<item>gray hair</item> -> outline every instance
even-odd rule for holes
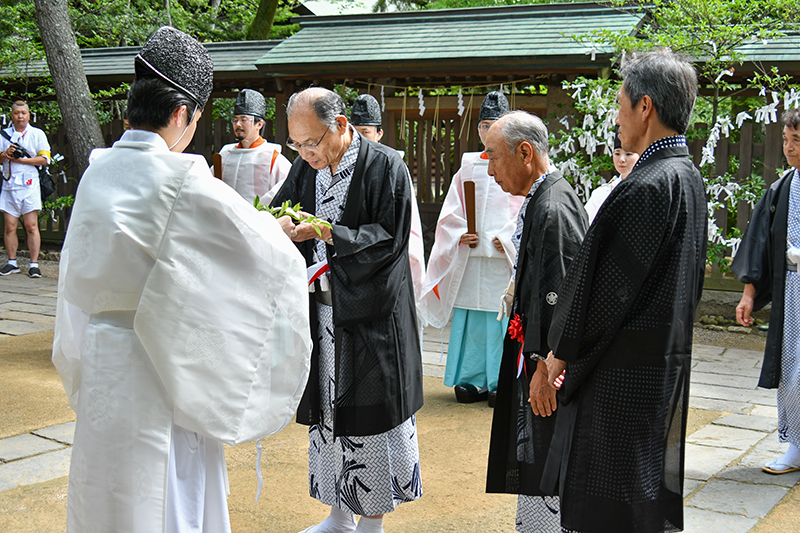
[[[548,131],[542,120],[538,116],[522,111],[512,111],[501,116],[501,120],[497,124],[498,127],[510,152],[513,153],[519,144],[525,141],[530,143],[539,156],[547,158],[549,149],[548,140]]]
[[[793,129],[798,129],[800,126],[800,108],[795,108],[784,112],[782,116],[782,121],[785,127],[789,127]]]
[[[632,106],[636,106],[643,96],[647,95],[651,98],[658,117],[663,125],[682,134],[686,134],[698,91],[698,79],[694,66],[667,48],[637,55],[626,61],[622,66],[621,74],[624,79],[623,88]]]
[[[287,118],[291,116],[293,111],[293,106],[296,104],[311,106],[319,120],[332,131],[337,130],[337,116],[346,116],[346,106],[344,100],[339,94],[324,88],[310,88],[300,92],[292,94],[287,103]]]

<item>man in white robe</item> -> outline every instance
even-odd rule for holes
[[[255,197],[259,197],[262,204],[267,205],[285,180],[292,165],[282,154],[280,146],[266,141],[260,134],[265,123],[266,101],[259,92],[249,89],[244,89],[238,94],[234,107],[234,118],[232,123],[238,143],[233,143],[223,146],[220,152],[222,160],[222,180],[237,191],[240,195],[252,205]]]
[[[446,386],[454,386],[457,402],[468,403],[488,398],[493,407],[502,353],[503,341],[507,320],[497,321],[496,316],[500,301],[512,276],[516,253],[512,240],[516,227],[517,214],[524,198],[505,193],[488,173],[488,160],[483,152],[463,154],[461,167],[453,178],[437,222],[436,238],[429,260],[421,301],[423,319],[435,327],[442,328],[452,319],[444,382]],[[486,95],[481,107],[478,130],[482,141],[489,128],[510,107],[503,93],[494,91]],[[475,190],[476,233],[468,233],[464,182],[473,182]]]
[[[69,480],[67,532],[228,532],[227,477],[222,445],[256,440],[284,428],[294,414],[307,379],[311,346],[303,259],[272,217],[257,211],[231,189],[213,178],[203,157],[183,154],[210,93],[213,68],[209,55],[197,41],[172,27],[162,27],[149,38],[136,59],[136,78],[129,91],[128,112],[132,128],[111,148],[98,153],[80,183],[61,257],[53,359],[77,418]]]

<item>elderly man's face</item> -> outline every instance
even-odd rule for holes
[[[299,151],[300,156],[315,170],[320,170],[324,168],[337,165],[347,147],[344,137],[347,130],[347,119],[342,116],[338,117],[336,131],[332,131],[318,119],[312,107],[308,105],[297,105],[288,120],[289,138],[297,145],[319,144],[314,147],[303,146]]]
[[[618,135],[623,150],[630,152],[641,153],[645,147],[639,146],[642,142],[645,130],[645,124],[642,115],[643,100],[640,99],[636,106],[631,106],[631,101],[626,92],[624,82],[617,96],[619,107],[619,112],[615,123],[620,126]]]
[[[800,170],[800,128],[795,129],[788,125],[786,125],[783,132],[783,151],[788,163],[793,167]]]
[[[489,159],[488,172],[505,192],[515,195],[526,196],[532,183],[530,170],[525,163],[521,148],[518,146],[512,153],[509,149],[499,128],[492,126],[485,136],[485,151]]]

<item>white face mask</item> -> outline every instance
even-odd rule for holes
[[[182,133],[176,141],[168,149],[171,151],[173,147],[177,145],[181,140],[185,134],[191,124],[197,110],[199,106],[197,103],[193,112],[189,117],[187,124]]]

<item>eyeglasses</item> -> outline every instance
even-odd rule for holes
[[[295,151],[299,152],[304,149],[311,151],[315,151],[319,145],[323,140],[329,130],[327,127],[321,138],[315,143],[306,143],[298,144],[290,139],[286,142],[286,146]]]
[[[235,125],[238,123],[250,123],[254,122],[254,117],[250,116],[243,116],[239,117],[234,117],[231,122]]]

